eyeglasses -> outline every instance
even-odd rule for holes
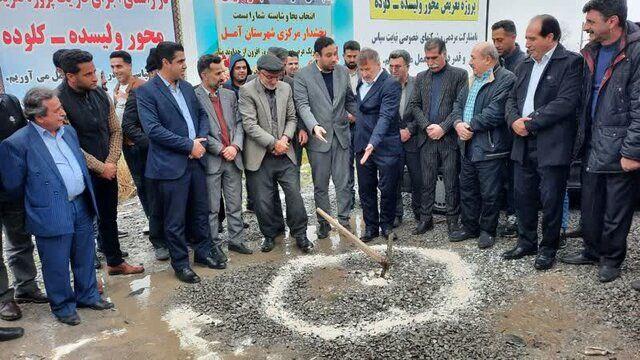
[[[260,71],[263,76],[266,77],[267,80],[271,80],[271,81],[275,80],[279,80],[281,76],[282,72],[274,73],[263,70]]]

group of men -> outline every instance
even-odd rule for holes
[[[95,238],[106,256],[109,274],[137,274],[145,269],[125,263],[118,241],[117,218],[117,163],[122,149],[149,223],[149,235],[157,260],[169,259],[178,279],[189,284],[201,281],[190,265],[188,250],[193,249],[194,264],[223,270],[228,261],[220,235],[221,212],[227,217],[228,249],[243,254],[253,253],[245,242],[242,215],[242,178],[245,173],[249,208],[255,212],[263,238],[261,251],[270,252],[287,226],[300,251],[310,253],[315,245],[307,238],[307,216],[300,190],[301,148],[306,147],[313,181],[315,206],[332,214],[328,183],[333,180],[339,224],[350,229],[356,177],[365,226],[361,239],[367,243],[381,235],[387,238],[402,221],[401,178],[406,164],[411,181],[411,206],[417,225],[412,234],[421,235],[434,228],[433,211],[437,178],[441,173],[445,188],[447,231],[452,242],[476,239],[481,250],[495,245],[500,211],[505,202],[510,225],[517,224],[517,246],[503,254],[505,261],[535,255],[534,267],[540,271],[553,267],[560,242],[569,169],[573,160],[582,160],[582,209],[584,250],[560,259],[569,264],[599,264],[599,280],[606,283],[619,277],[634,209],[635,186],[640,165],[640,27],[627,19],[626,0],[591,0],[584,6],[585,26],[591,41],[579,55],[563,47],[559,22],[551,15],[534,16],[526,30],[527,57],[515,42],[515,24],[507,20],[493,25],[493,42],[476,43],[470,55],[471,74],[447,63],[446,42],[435,37],[423,44],[428,69],[410,77],[411,55],[402,49],[391,52],[387,73],[377,52],[351,41],[343,45],[344,66],[338,63],[338,47],[330,37],[321,37],[314,43],[314,61],[300,69],[297,53],[274,47],[257,60],[256,74],[241,55],[231,56],[227,75],[221,56],[203,55],[196,64],[201,83],[194,87],[184,79],[187,62],[182,45],[164,41],[151,51],[146,66],[150,79],[146,82],[131,75],[131,56],[122,51],[111,54],[111,67],[119,82],[111,99],[98,85],[91,54],[81,50],[67,50],[57,56],[64,80],[57,90],[31,88],[23,100],[24,111],[15,97],[4,95],[0,115],[10,114],[0,147],[3,190],[1,214],[8,236],[10,264],[16,278],[16,297],[8,287],[4,265],[0,279],[3,320],[17,300],[48,301],[36,286],[30,233],[36,237],[49,304],[59,321],[73,325],[81,322],[75,308],[107,309],[114,305],[100,298],[93,263]],[[329,237],[330,223],[318,216],[318,240]],[[538,211],[542,211],[542,239],[538,239]],[[287,212],[284,216],[278,188],[283,190]],[[7,338],[18,336],[19,330],[4,329]],[[68,264],[74,273],[74,291],[70,286]],[[93,225],[97,213],[97,234]]]

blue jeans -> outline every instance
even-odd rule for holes
[[[569,218],[570,214],[569,203],[569,196],[568,191],[565,191],[565,194],[563,204],[562,222],[561,225],[562,230],[565,231],[568,229]]]

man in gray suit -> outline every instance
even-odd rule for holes
[[[278,183],[285,193],[286,211],[286,221],[299,248],[304,252],[311,252],[313,245],[306,236],[307,216],[300,190],[300,178],[296,168],[297,160],[291,142],[295,133],[297,122],[291,87],[279,79],[283,71],[283,62],[269,53],[257,59],[258,77],[244,85],[239,91],[239,110],[242,116],[245,139],[243,155],[249,187],[253,190],[256,214],[260,229],[264,236],[261,251],[270,252],[275,247],[275,238],[280,232],[279,216],[275,213],[282,209],[274,209],[273,200]]]
[[[242,213],[242,177],[243,165],[241,155],[243,144],[244,134],[235,94],[232,90],[222,88],[224,70],[219,56],[209,55],[204,55],[198,60],[197,67],[202,83],[196,87],[195,92],[198,99],[207,113],[209,121],[209,129],[207,151],[205,158],[205,165],[210,205],[209,220],[214,247],[222,245],[218,229],[219,225],[218,216],[221,198],[224,194],[224,201],[228,226],[228,246],[229,250],[245,254],[253,253],[244,243]]]
[[[420,233],[433,229],[433,221],[432,217],[437,177],[438,173],[442,171],[445,189],[447,224],[449,234],[457,230],[458,218],[460,211],[459,181],[458,177],[460,165],[456,133],[453,128],[453,120],[448,117],[452,111],[454,103],[460,92],[467,87],[468,76],[466,71],[449,65],[446,60],[447,56],[445,42],[437,37],[427,40],[424,47],[426,61],[429,69],[418,74],[410,104],[413,116],[412,123],[408,126],[412,137],[416,137],[417,145],[420,149],[420,155],[424,189],[420,213],[420,223],[415,232]]]
[[[305,125],[314,135],[310,137],[307,147],[307,153],[311,167],[314,186],[314,197],[316,206],[331,214],[331,206],[329,198],[329,180],[332,179],[335,186],[339,222],[349,229],[350,204],[351,206],[349,185],[350,131],[346,113],[356,113],[356,101],[349,85],[349,76],[345,67],[338,64],[338,48],[330,37],[319,37],[314,44],[315,61],[299,71],[295,78],[294,97],[298,112]],[[329,222],[318,216],[319,227],[318,234],[319,240],[328,237],[330,227]]]
[[[402,91],[399,110],[400,118],[399,126],[400,128],[400,135],[404,151],[404,165],[407,167],[411,181],[412,197],[412,208],[416,221],[420,224],[420,207],[423,188],[419,153],[419,149],[416,137],[412,137],[407,124],[412,123],[412,115],[409,102],[413,93],[415,81],[415,77],[409,75],[409,69],[411,61],[410,54],[405,50],[395,50],[389,54],[389,68],[391,75],[402,85]],[[402,190],[402,181],[398,181],[398,193],[396,209],[396,213],[393,226],[397,227],[402,223],[403,215]],[[427,230],[421,229],[416,229],[413,234],[422,234]]]

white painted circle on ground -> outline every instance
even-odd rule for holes
[[[424,261],[432,261],[446,265],[447,271],[451,278],[451,283],[442,287],[439,292],[440,302],[431,308],[416,314],[411,314],[401,309],[395,308],[376,314],[377,321],[355,321],[342,324],[328,325],[312,323],[304,320],[287,310],[284,296],[295,276],[306,269],[324,266],[335,266],[348,259],[355,254],[365,256],[360,253],[348,253],[330,256],[326,255],[318,255],[295,258],[291,260],[282,267],[268,287],[267,292],[263,297],[263,310],[270,319],[290,329],[303,335],[314,335],[326,340],[333,340],[339,337],[356,338],[382,334],[389,332],[394,328],[430,322],[455,320],[455,313],[469,305],[474,300],[474,274],[469,265],[461,259],[459,255],[452,251],[439,249],[429,249],[413,247],[394,247],[393,251],[413,254]],[[387,246],[381,245],[373,246],[378,251],[384,250]]]

